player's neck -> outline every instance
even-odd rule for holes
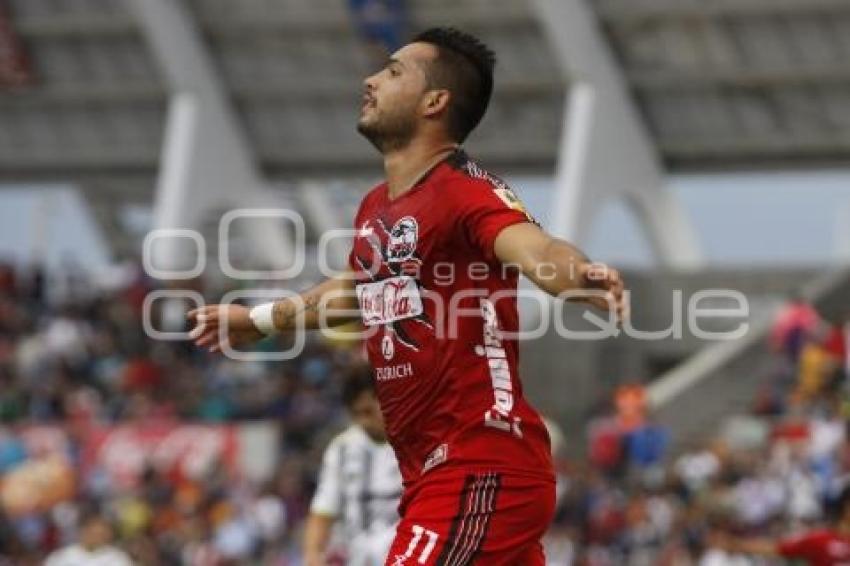
[[[386,180],[388,185],[388,195],[391,200],[397,198],[408,191],[431,169],[443,160],[458,147],[456,143],[449,141],[438,143],[417,141],[415,138],[407,147],[383,155]]]

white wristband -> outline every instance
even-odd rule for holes
[[[268,302],[256,306],[251,309],[249,315],[256,328],[262,333],[266,335],[274,335],[279,333],[279,330],[274,326],[273,315],[274,302]]]

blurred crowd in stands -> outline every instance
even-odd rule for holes
[[[760,379],[763,385],[748,414],[737,415],[718,425],[714,437],[679,454],[669,454],[669,432],[651,421],[641,385],[624,385],[614,394],[609,412],[589,422],[587,459],[575,464],[561,462],[565,492],[549,538],[548,557],[551,564],[579,564],[589,566],[636,566],[694,564],[701,566],[741,566],[773,563],[767,559],[737,554],[723,541],[753,537],[786,537],[834,522],[835,505],[850,479],[850,445],[847,441],[848,389],[848,328],[845,313],[825,313],[836,318],[827,320],[802,298],[792,298],[779,314],[770,333],[769,344],[773,357],[764,375],[741,375],[740,379]]]
[[[238,362],[200,352],[185,341],[155,341],[146,337],[142,323],[142,306],[152,284],[132,266],[109,284],[88,280],[82,273],[67,273],[62,282],[48,281],[40,271],[25,272],[4,264],[0,268],[0,564],[40,564],[47,553],[78,541],[83,520],[107,520],[116,543],[141,564],[211,565],[236,563],[297,564],[297,540],[313,489],[322,449],[330,436],[345,424],[339,396],[340,374],[361,360],[360,351],[313,340],[295,361],[274,363]],[[197,429],[188,430],[188,441],[174,434],[147,463],[125,443],[115,454],[92,455],[93,438],[123,430],[141,441],[189,422],[221,427],[241,423],[273,423],[278,441],[271,449],[278,457],[272,473],[258,480],[234,463],[213,462],[199,468],[197,461],[203,458],[202,441],[235,436],[233,431],[213,428],[219,436],[195,436]],[[187,305],[178,305],[179,315],[168,322],[168,300],[153,305],[154,323],[179,331]],[[182,466],[165,466],[170,452],[196,450]],[[249,459],[268,455],[246,454]]]
[[[311,338],[304,355],[285,363],[237,362],[204,354],[183,341],[155,341],[146,337],[142,325],[143,303],[154,285],[133,267],[109,283],[91,281],[69,270],[60,286],[37,271],[27,272],[4,265],[0,267],[0,564],[50,564],[71,564],[82,540],[101,547],[114,563],[122,554],[141,564],[219,565],[224,564],[298,565],[300,536],[323,447],[346,419],[339,398],[340,375],[363,359],[359,347]],[[830,506],[845,485],[850,466],[847,438],[847,330],[842,319],[828,322],[803,300],[792,300],[780,314],[769,338],[775,362],[766,376],[741,376],[765,381],[750,414],[737,416],[719,428],[714,439],[671,457],[669,432],[651,420],[642,386],[628,383],[613,394],[608,412],[588,422],[586,457],[558,456],[559,500],[557,516],[546,542],[550,564],[612,565],[757,564],[742,556],[731,556],[720,542],[724,535],[782,535],[828,521]],[[201,466],[191,458],[181,466],[143,453],[102,458],[103,436],[123,427],[151,435],[183,423],[201,423],[229,442],[240,435],[229,427],[270,422],[275,431],[271,472],[264,474],[242,469],[239,460],[222,448]],[[166,330],[181,330],[186,305],[176,305],[176,316],[165,301],[154,309],[154,323]],[[210,293],[197,284],[195,289],[211,301]]]

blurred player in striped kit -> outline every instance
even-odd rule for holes
[[[312,502],[304,540],[305,566],[316,566],[328,564],[328,550],[338,548],[333,539],[340,539],[345,562],[350,566],[382,566],[394,536],[398,517],[397,508],[402,490],[401,474],[393,451],[387,440],[383,420],[375,393],[370,368],[364,367],[352,373],[343,386],[343,400],[351,416],[352,425],[333,439],[325,451],[317,489]],[[339,523],[336,537],[332,536],[334,524]]]

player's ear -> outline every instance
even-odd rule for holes
[[[423,114],[428,117],[437,115],[443,112],[447,109],[452,96],[449,91],[444,89],[436,89],[425,92]]]

